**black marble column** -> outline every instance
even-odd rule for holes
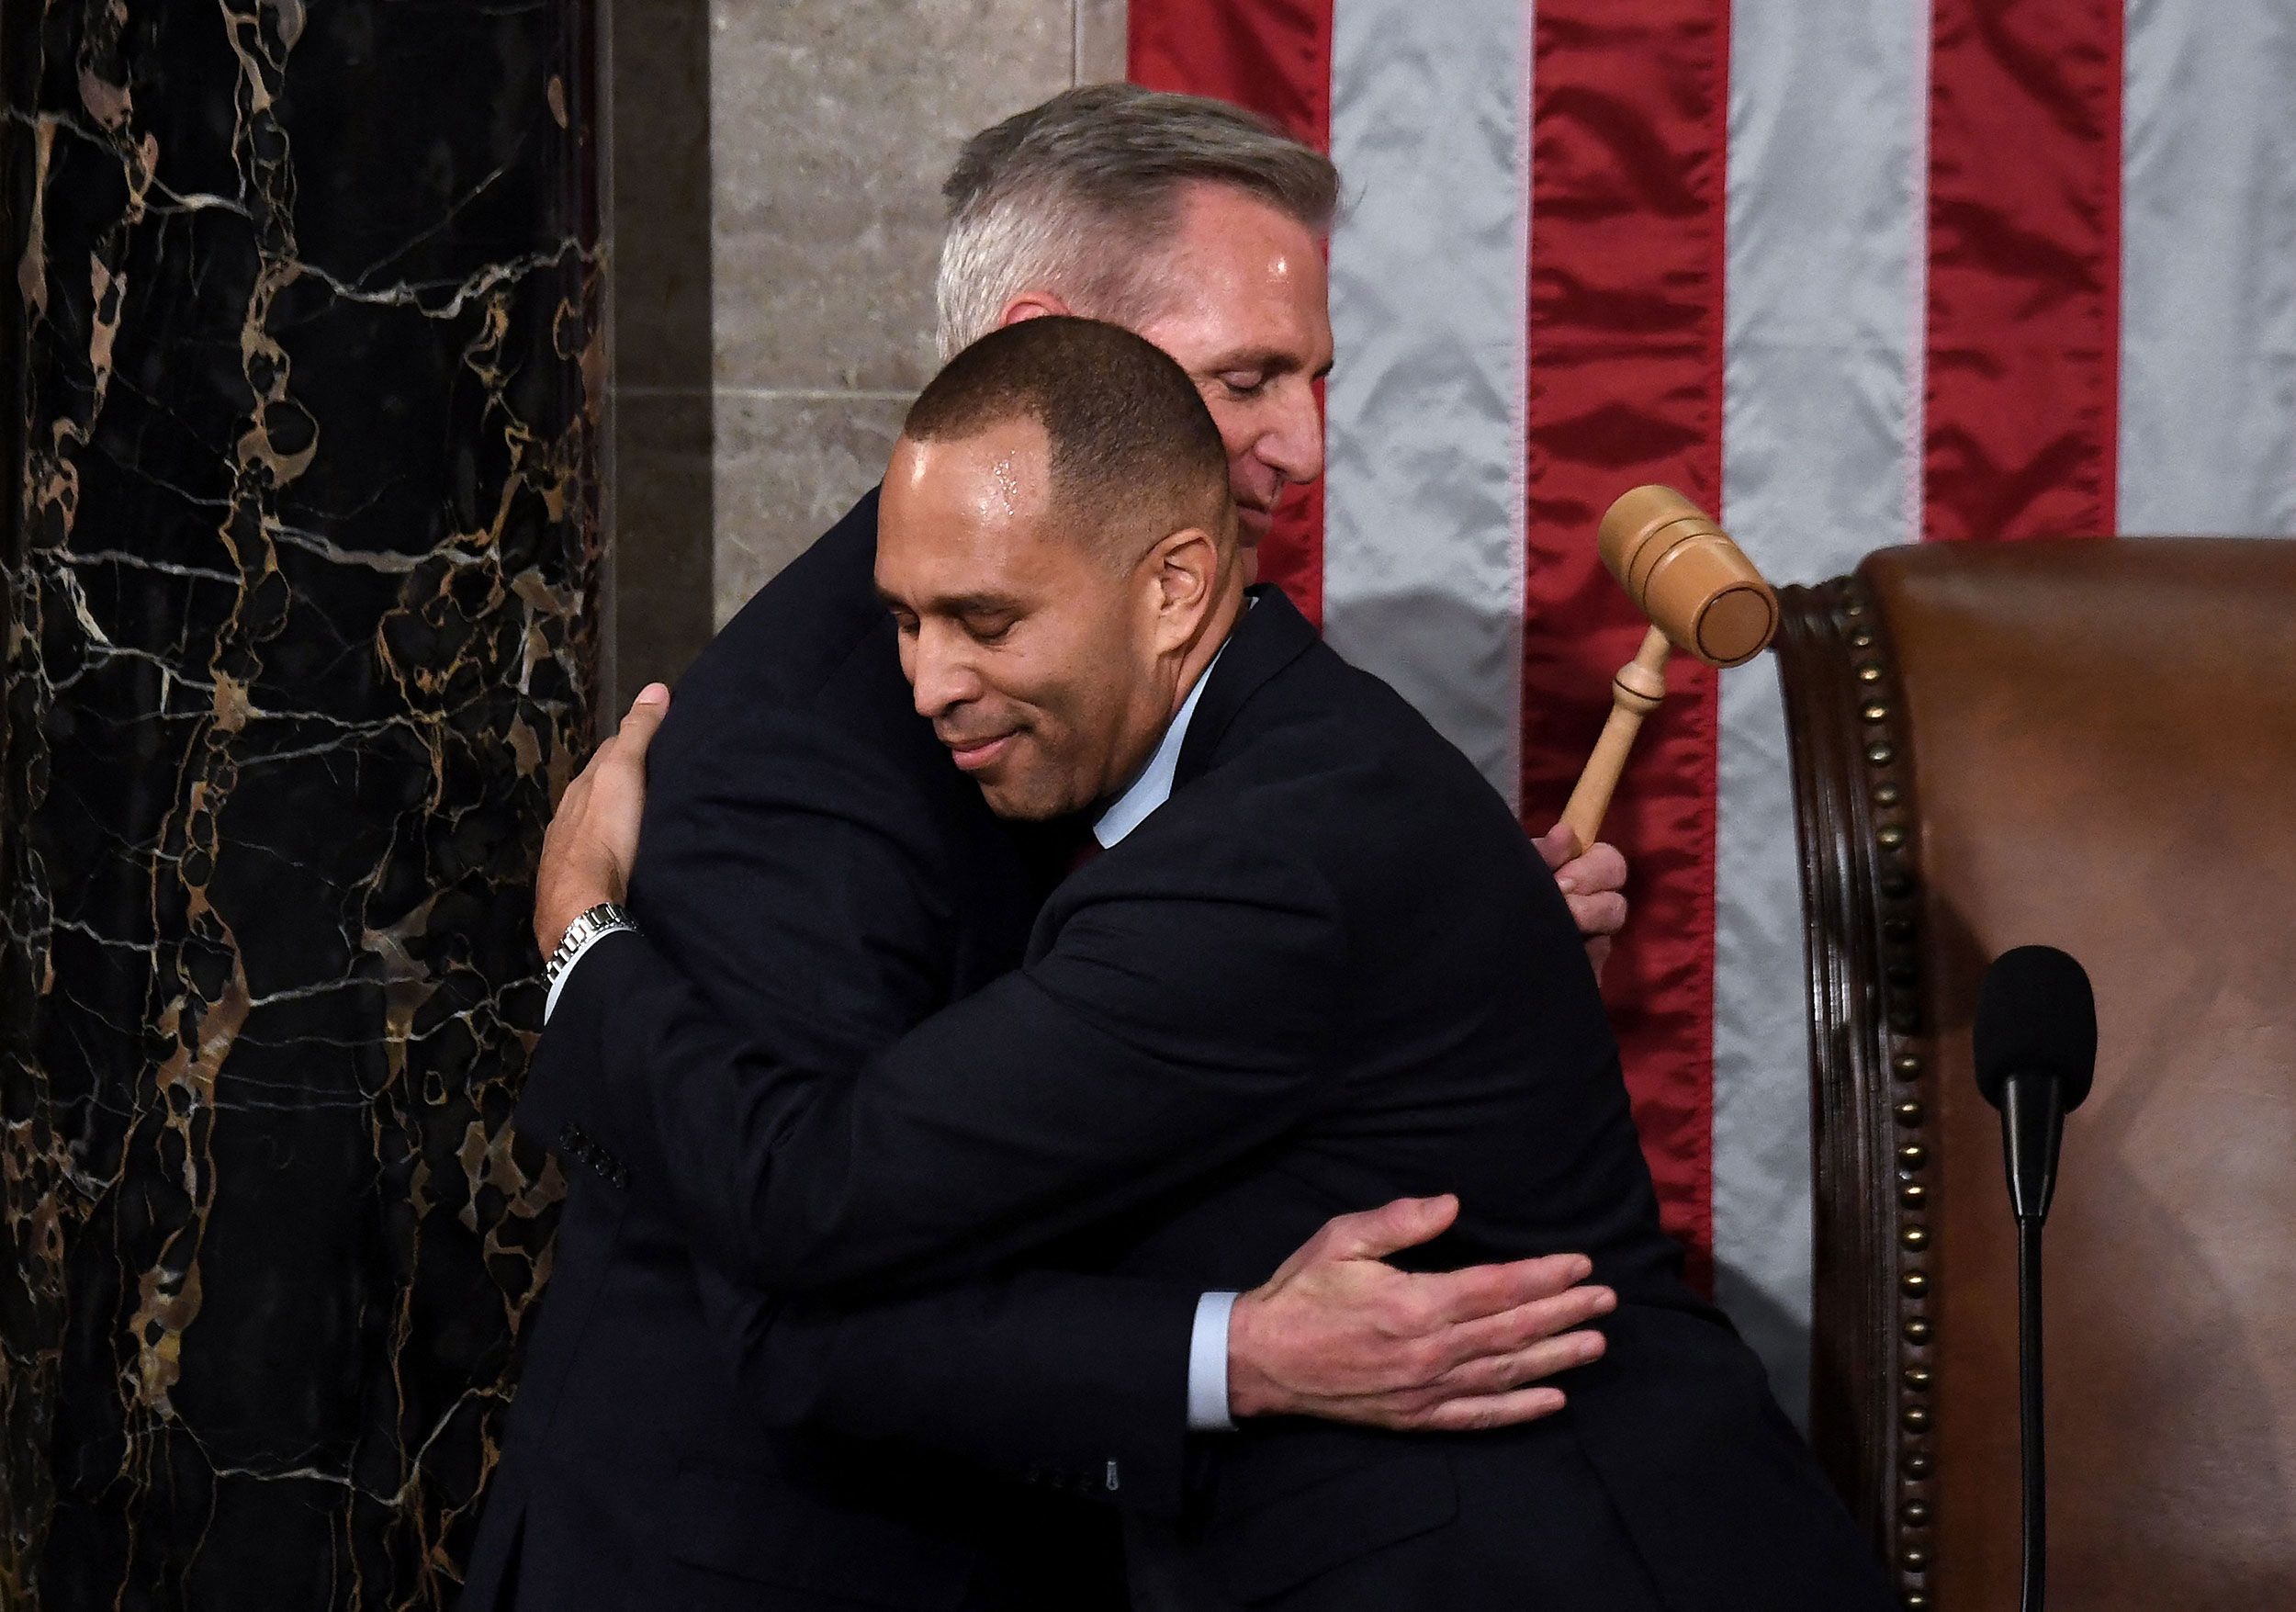
[[[0,1606],[382,1609],[451,1604],[500,1432],[513,1339],[545,1278],[557,1178],[505,1130],[542,1008],[525,906],[549,795],[580,754],[595,659],[596,416],[602,388],[592,131],[594,0],[7,0],[5,10],[7,361],[5,733],[0,769]]]

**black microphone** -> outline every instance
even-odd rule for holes
[[[2003,1113],[2005,1155],[2013,1211],[2020,1222],[2044,1220],[2054,1185],[2065,1115],[2080,1105],[2093,1084],[2097,1035],[2093,993],[2087,974],[2073,957],[2051,946],[2027,945],[2004,953],[1990,965],[1982,983],[1973,1037],[1977,1083],[1986,1100]]]
[[[2043,1608],[2046,1518],[2042,1379],[2041,1233],[2054,1186],[2065,1116],[2086,1098],[2093,1083],[2097,1037],[2093,993],[2087,974],[2074,958],[2053,947],[2029,944],[1997,957],[1982,983],[1973,1037],[1976,1078],[1983,1097],[2002,1112],[2005,1163],[2018,1235],[2023,1534],[2022,1612],[2040,1612]]]

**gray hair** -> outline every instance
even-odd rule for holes
[[[942,190],[951,215],[937,280],[940,350],[944,361],[995,327],[1012,298],[1030,288],[1056,293],[1077,313],[1130,326],[1154,310],[1165,289],[1165,254],[1158,248],[1174,225],[1184,187],[1199,181],[1232,186],[1265,200],[1318,234],[1328,233],[1338,201],[1338,176],[1329,159],[1240,107],[1216,100],[1109,83],[1073,88],[967,141]]]

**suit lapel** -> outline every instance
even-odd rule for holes
[[[1255,603],[1243,614],[1212,670],[1186,736],[1176,768],[1175,788],[1181,787],[1206,770],[1236,716],[1262,686],[1318,641],[1314,628],[1277,587],[1266,583],[1249,590]]]

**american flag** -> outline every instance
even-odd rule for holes
[[[1335,157],[1349,201],[1329,247],[1337,366],[1327,387],[1328,474],[1268,540],[1266,565],[1344,652],[1411,696],[1541,831],[1555,820],[1644,626],[1595,558],[1595,524],[1616,493],[1648,480],[1674,484],[1715,513],[1774,583],[1818,581],[1889,544],[2113,533],[2296,534],[2296,0],[1130,0],[1131,76],[1253,107]],[[1679,658],[1604,829],[1630,856],[1635,915],[1605,976],[1643,1136],[1672,1230],[1765,1359],[1789,1408],[1806,1403],[1809,1284],[1808,1051],[1792,806],[1775,673],[1768,659],[1719,676]]]

